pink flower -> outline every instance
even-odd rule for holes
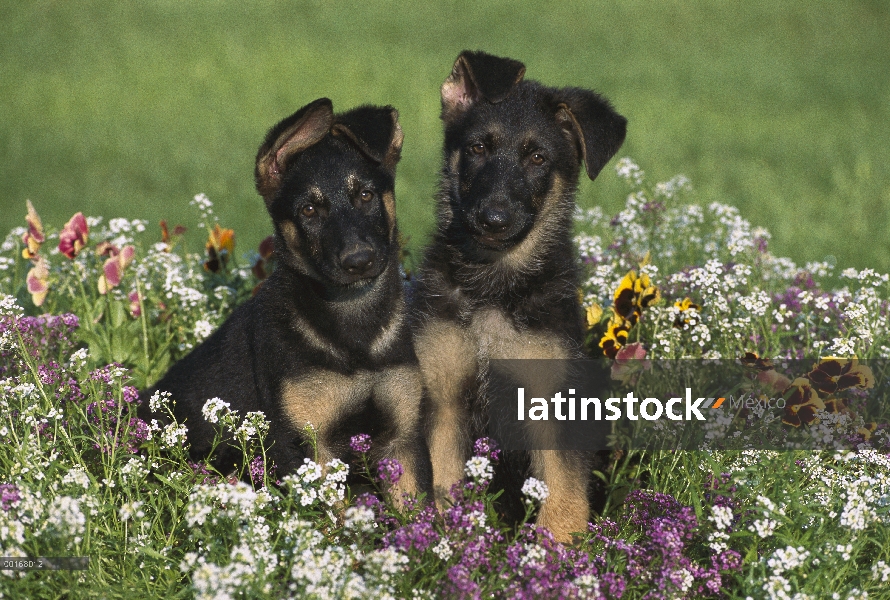
[[[99,277],[98,285],[98,289],[101,294],[105,294],[111,289],[120,284],[124,270],[132,261],[135,253],[135,247],[129,244],[119,251],[113,246],[109,246],[107,250],[110,256],[103,265],[103,275]]]
[[[759,382],[770,389],[775,392],[780,393],[787,389],[791,384],[791,380],[787,377],[779,373],[773,369],[762,371],[757,372],[756,378]]]
[[[22,252],[23,258],[33,260],[37,255],[41,244],[45,241],[45,237],[41,220],[30,200],[27,200],[28,213],[25,218],[28,224],[28,231],[22,235],[22,240],[25,247]]]
[[[27,282],[27,288],[32,297],[33,302],[37,306],[41,306],[45,300],[49,287],[48,283],[49,271],[46,261],[42,256],[35,256],[34,261],[34,267],[28,272],[26,280]]]
[[[78,212],[67,222],[59,236],[59,251],[70,259],[74,258],[86,244],[88,239],[88,225],[84,216],[81,212]]]
[[[611,368],[611,379],[618,380],[625,384],[633,383],[641,372],[651,368],[651,362],[645,359],[647,352],[641,343],[635,342],[624,346],[618,350]]]
[[[130,311],[133,317],[136,318],[140,317],[142,313],[141,306],[141,302],[140,294],[136,291],[132,291],[128,296],[130,303]]]

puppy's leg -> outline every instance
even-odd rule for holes
[[[463,329],[456,323],[439,319],[428,322],[415,338],[415,347],[430,401],[429,419],[426,425],[428,442],[433,474],[433,488],[437,505],[441,511],[447,503],[451,486],[464,477],[463,467],[468,455],[471,441],[469,437],[469,416],[464,397],[468,384],[475,375],[477,368],[477,348]]]
[[[323,369],[314,369],[298,379],[287,381],[283,384],[281,394],[281,405],[284,415],[295,429],[302,430],[307,424],[311,424],[316,433],[318,461],[323,466],[335,457],[326,442],[332,429],[342,418],[355,410],[371,393],[373,381],[367,374],[359,374],[347,375]]]
[[[586,462],[574,453],[559,449],[561,444],[558,422],[549,423],[542,421],[528,425],[528,436],[534,450],[530,452],[531,474],[545,483],[551,494],[543,503],[537,518],[538,525],[548,527],[559,542],[571,542],[572,533],[586,530],[589,511],[587,492],[589,475]],[[499,325],[496,313],[490,313],[480,320],[488,331],[498,330],[502,333],[490,343],[489,354],[492,359],[520,359],[514,363],[504,365],[518,385],[526,388],[529,397],[551,398],[554,393],[563,389],[569,375],[564,361],[572,356],[565,341],[550,332],[520,332],[511,326]]]
[[[586,531],[589,514],[589,505],[586,493],[589,478],[586,462],[571,452],[552,450],[536,450],[531,452],[531,467],[532,475],[545,482],[551,495],[543,502],[537,518],[537,525],[549,528],[557,541],[569,544],[572,540],[572,533]]]
[[[429,457],[421,433],[420,410],[424,391],[422,377],[420,371],[416,366],[405,365],[388,369],[378,377],[373,390],[373,398],[376,405],[393,420],[394,437],[381,454],[384,457],[396,458],[403,467],[403,474],[393,489],[393,496],[401,502],[404,494],[415,496],[420,492],[428,492]]]

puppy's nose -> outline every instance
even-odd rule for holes
[[[343,251],[340,255],[340,259],[341,267],[347,272],[351,274],[361,274],[370,268],[375,259],[375,253],[373,248],[368,245],[358,245]]]
[[[493,233],[498,233],[507,229],[511,222],[510,214],[506,211],[498,208],[486,207],[480,213],[478,219],[482,228],[488,232]]]

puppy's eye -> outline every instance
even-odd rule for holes
[[[364,190],[360,193],[360,197],[361,201],[366,203],[369,202],[374,199],[375,196],[373,192],[369,190]]]
[[[470,150],[473,154],[480,155],[484,154],[486,149],[484,144],[480,143],[470,145]]]
[[[310,204],[308,204],[302,207],[301,212],[305,217],[311,217],[315,216],[316,212],[316,208]]]
[[[541,153],[537,152],[532,154],[530,158],[530,162],[537,166],[543,165],[546,160],[545,156]]]

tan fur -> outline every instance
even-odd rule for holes
[[[419,400],[423,394],[423,382],[419,369],[415,367],[404,366],[388,369],[376,376],[373,391],[375,401],[390,412],[395,422],[395,429],[403,433],[416,431],[419,425]],[[415,473],[415,468],[411,445],[415,442],[409,438],[395,438],[384,454],[397,460],[404,466],[404,473],[393,491],[396,498],[401,499],[402,494],[416,495],[419,490]]]
[[[291,320],[292,328],[302,336],[309,345],[340,360],[344,358],[342,351],[326,340],[311,326],[310,322],[294,313]]]
[[[523,240],[504,254],[499,260],[500,265],[511,269],[522,270],[527,269],[532,266],[536,256],[544,256],[547,252],[547,247],[551,242],[554,231],[558,231],[556,221],[560,216],[559,203],[564,191],[564,183],[558,175],[554,175],[550,192],[545,196],[541,210],[532,228]]]
[[[533,476],[545,482],[551,495],[542,503],[537,519],[537,525],[549,528],[556,540],[565,543],[572,542],[572,533],[586,531],[589,514],[589,505],[585,493],[579,493],[578,482],[587,480],[587,475],[580,469],[567,463],[569,456],[555,450],[540,450],[531,452],[531,469]]]
[[[318,142],[330,129],[333,119],[331,104],[326,100],[311,110],[277,137],[273,143],[263,145],[257,158],[256,169],[256,188],[269,207],[275,194],[280,187],[282,182],[281,171],[290,156]]]
[[[431,403],[431,416],[429,444],[433,470],[433,478],[436,501],[440,508],[444,507],[451,485],[463,477],[464,448],[468,445],[463,394],[467,380],[475,376],[477,365],[477,345],[459,325],[445,320],[433,320],[415,337],[415,347]]]
[[[389,237],[391,241],[393,241],[396,224],[396,210],[394,194],[391,191],[382,193],[382,198],[384,209],[386,213],[389,226]]]
[[[543,505],[537,521],[538,525],[549,527],[558,541],[571,542],[571,532],[583,531],[586,527],[589,510],[585,493],[578,494],[578,481],[586,481],[586,473],[574,473],[566,467],[559,452],[554,450],[532,451],[532,474],[543,481],[550,490],[550,497]],[[565,341],[555,334],[543,332],[518,331],[502,312],[491,308],[476,312],[471,327],[486,358],[493,360],[502,359],[569,359],[571,354],[566,350]],[[550,397],[554,391],[560,389],[566,375],[562,364],[540,364],[531,371],[529,365],[524,365],[523,372],[517,374],[518,385],[524,386],[530,397]],[[558,448],[557,428],[538,423],[532,430],[535,437],[534,443],[537,447]]]
[[[570,357],[565,347],[565,341],[555,334],[544,332],[519,331],[502,311],[492,308],[478,310],[474,315],[470,327],[470,331],[484,357],[488,359],[565,359]]]
[[[387,325],[381,329],[380,333],[373,342],[370,349],[371,355],[376,357],[383,356],[396,340],[404,322],[406,312],[404,309],[404,298],[400,297],[396,306],[393,311],[392,317]]]
[[[449,158],[450,173],[458,173],[460,166],[460,160],[462,151],[463,150],[459,149],[454,150]]]
[[[437,504],[441,508],[445,506],[450,486],[462,478],[465,449],[470,443],[465,426],[467,416],[462,395],[466,381],[476,376],[480,361],[503,359],[570,359],[564,340],[552,333],[519,331],[504,313],[492,307],[476,311],[468,329],[464,329],[455,323],[442,320],[434,320],[415,338],[415,346],[432,403],[429,444],[433,468],[433,481]],[[532,458],[532,472],[549,486],[551,495],[541,512],[538,523],[550,528],[560,541],[570,541],[570,533],[585,529],[588,510],[586,496],[577,494],[577,482],[587,480],[584,473],[577,474],[566,468],[557,451],[536,451]],[[549,395],[564,381],[565,373],[551,365],[543,365],[531,372],[526,364],[522,372],[516,373],[518,381],[529,391],[530,397]],[[534,430],[539,447],[557,447],[556,428],[542,429],[539,424]]]
[[[448,194],[442,194],[437,204],[437,219],[440,223],[440,228],[447,227],[452,221],[454,217],[452,209],[448,198]],[[452,152],[448,160],[450,171],[453,174],[457,173],[460,166],[461,150],[459,149]]]
[[[280,223],[279,226],[282,234],[289,249],[295,254],[299,255],[299,233],[295,224],[291,221],[285,220]]]
[[[419,423],[419,401],[423,394],[422,378],[418,368],[410,366],[401,366],[377,372],[361,371],[347,375],[323,369],[315,369],[304,376],[287,382],[282,389],[282,405],[288,420],[296,428],[301,429],[310,422],[318,434],[318,462],[323,465],[334,458],[325,441],[331,430],[341,418],[357,409],[367,398],[372,397],[379,408],[390,414],[394,421],[394,429],[404,436],[392,440],[387,448],[382,451],[382,455],[397,459],[403,466],[404,472],[400,480],[393,489],[394,495],[401,502],[403,494],[416,495],[419,491],[414,454],[413,439],[405,436],[417,430]]]
[[[382,164],[389,170],[394,171],[396,165],[400,158],[400,154],[404,138],[404,134],[402,129],[398,120],[398,111],[392,110],[392,117],[394,125],[393,137]]]
[[[323,369],[315,369],[300,378],[286,382],[282,387],[281,396],[282,407],[290,423],[296,428],[301,429],[308,423],[312,424],[318,434],[318,461],[323,465],[334,458],[324,441],[330,430],[343,415],[356,407],[370,396],[374,379],[365,371],[350,376]]]

